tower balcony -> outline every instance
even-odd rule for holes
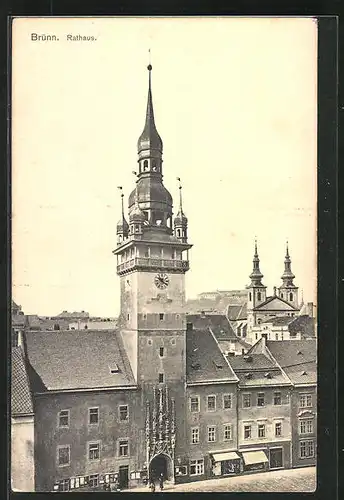
[[[139,257],[135,257],[117,265],[117,274],[122,275],[130,272],[134,270],[150,270],[148,271],[157,270],[174,271],[185,272],[189,270],[189,260],[172,259],[150,258]]]

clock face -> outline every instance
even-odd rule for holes
[[[169,278],[166,274],[160,273],[162,274],[157,274],[154,279],[154,282],[156,286],[160,289],[162,289],[167,288],[167,287],[169,283]]]

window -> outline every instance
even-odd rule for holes
[[[243,407],[246,408],[250,408],[251,406],[251,395],[249,394],[243,394]]]
[[[232,406],[232,398],[231,394],[224,394],[223,397],[223,409],[230,409]]]
[[[164,381],[164,374],[163,373],[159,373],[159,383],[163,383]]]
[[[204,474],[204,459],[200,459],[196,460],[190,460],[190,475],[200,475]]]
[[[162,320],[164,319],[164,313],[159,313],[159,319]]]
[[[279,336],[277,332],[275,335],[275,340],[279,340]]]
[[[265,397],[264,393],[258,393],[257,398],[257,406],[260,406],[261,407],[265,405]]]
[[[227,441],[231,440],[232,438],[232,428],[231,424],[225,424],[224,427],[224,440]]]
[[[252,294],[253,293],[249,292],[249,301],[252,301]]]
[[[258,424],[258,437],[261,438],[265,438],[265,424]]]
[[[191,440],[192,444],[200,443],[199,442],[199,428],[197,427],[195,427],[191,429]]]
[[[193,412],[199,412],[200,410],[200,400],[199,396],[192,396],[194,397],[190,397],[190,411]]]
[[[62,491],[69,491],[70,482],[69,479],[64,479],[59,482],[59,490]]]
[[[214,395],[211,395],[207,396],[207,410],[210,411],[215,411],[216,409],[216,396]]]
[[[152,339],[147,339],[147,343],[148,345],[152,345]]]
[[[261,299],[261,292],[258,292],[257,295],[257,300],[260,301]]]
[[[143,170],[146,171],[148,170],[148,160],[145,160],[143,164]]]
[[[160,347],[159,351],[159,355],[160,357],[164,357],[164,347]]]
[[[99,478],[98,474],[92,474],[89,476],[88,485],[91,487],[97,487],[99,483]]]
[[[70,465],[70,445],[64,445],[62,446],[58,446],[58,453],[57,451],[58,457],[58,466],[66,466]]]
[[[122,421],[127,421],[128,419],[128,405],[120,405],[119,408],[119,420]]]
[[[311,419],[305,419],[300,421],[300,434],[308,434],[313,432],[313,420]]]
[[[251,425],[244,425],[244,439],[250,439],[251,437]]]
[[[293,301],[293,293],[290,293],[289,298],[290,301]]]
[[[171,341],[171,345],[176,345],[176,341],[175,338],[172,338]]]
[[[93,443],[89,443],[88,446],[88,456],[89,460],[99,460],[100,456],[100,447],[99,442],[95,442]]]
[[[274,395],[273,404],[276,405],[281,405],[281,392],[275,392]]]
[[[69,410],[62,410],[59,412],[59,416],[58,425],[60,427],[69,427]]]
[[[300,441],[300,458],[309,458],[314,457],[314,442],[310,440],[306,441]]]
[[[300,407],[312,407],[312,395],[310,394],[301,394],[300,397]]]
[[[119,440],[118,451],[119,457],[125,457],[129,456],[129,443],[128,439],[121,439]]]
[[[278,437],[282,436],[282,426],[281,422],[276,422],[275,425],[275,437]]]
[[[89,411],[89,424],[92,425],[97,425],[99,422],[99,408],[90,408]]]
[[[131,319],[130,318],[130,314],[127,314],[127,320]]]
[[[208,442],[215,442],[216,440],[216,427],[214,426],[209,426],[208,429]]]

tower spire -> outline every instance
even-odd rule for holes
[[[289,249],[288,240],[286,242],[286,251],[284,263],[284,271],[281,277],[284,286],[294,286],[293,281],[295,277],[291,270],[291,261],[289,253]]]
[[[118,243],[120,243],[125,239],[127,238],[129,230],[129,226],[128,223],[125,218],[124,209],[124,197],[122,185],[117,187],[119,189],[121,198],[121,219],[118,221],[117,226]]]
[[[137,146],[139,155],[139,157],[145,157],[154,156],[158,153],[162,154],[163,144],[160,136],[157,131],[155,123],[153,104],[152,95],[152,85],[151,78],[152,66],[150,62],[147,67],[149,75],[148,78],[148,92],[146,112],[145,124],[143,132],[139,138]]]
[[[257,243],[257,239],[255,239],[254,250],[253,264],[253,268],[252,272],[249,277],[250,277],[251,281],[251,286],[263,286],[261,282],[263,275],[260,270],[260,262],[258,252]]]
[[[184,242],[187,242],[187,230],[188,220],[186,216],[183,211],[182,198],[182,186],[180,177],[176,177],[179,184],[179,209],[177,214],[174,220],[174,233],[177,238]]]

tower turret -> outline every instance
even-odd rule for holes
[[[125,218],[124,211],[124,200],[123,202],[124,197],[123,190],[121,186],[117,187],[121,192],[121,217],[117,224],[116,229],[117,239],[117,243],[118,245],[122,244],[124,240],[128,239],[129,229],[129,225]]]
[[[186,216],[183,211],[182,198],[182,189],[181,180],[178,176],[177,180],[179,181],[179,209],[177,214],[175,218],[174,219],[174,234],[181,242],[186,243],[187,243],[187,230],[188,220]]]
[[[262,283],[263,274],[260,270],[260,263],[257,246],[257,242],[255,239],[255,247],[253,261],[253,269],[250,275],[251,283],[247,287],[247,307],[248,327],[249,331],[256,323],[256,315],[254,311],[255,308],[266,300],[266,287]]]
[[[293,281],[295,276],[291,270],[291,259],[289,254],[289,250],[288,241],[286,243],[286,253],[284,263],[284,271],[281,277],[282,281],[282,285],[278,289],[279,293],[279,297],[285,300],[291,304],[298,309],[298,287],[294,285]]]

